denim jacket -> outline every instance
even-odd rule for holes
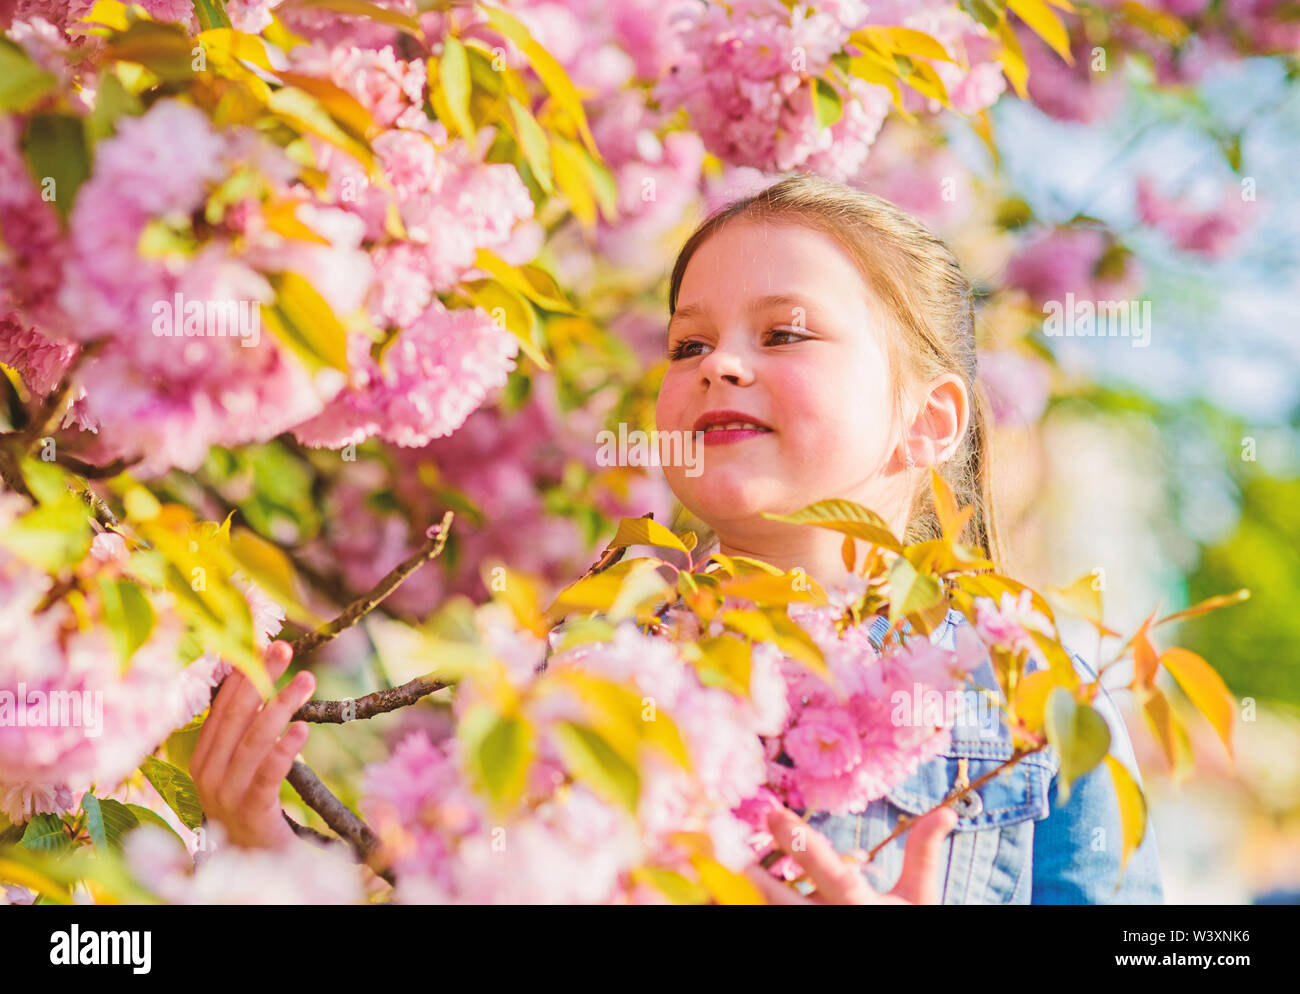
[[[1059,755],[1050,748],[1025,758],[957,803],[958,825],[943,843],[944,876],[942,902],[949,904],[1160,904],[1163,896],[1156,843],[1150,826],[1121,877],[1122,833],[1114,786],[1104,763],[1074,782],[1063,805],[1058,798]],[[829,838],[837,850],[872,849],[892,832],[901,816],[927,812],[954,790],[962,774],[970,784],[1012,756],[1012,743],[1004,716],[995,728],[962,719],[953,728],[951,746],[859,815],[813,814],[807,821]],[[1124,721],[1104,689],[1093,702],[1111,729],[1111,752],[1141,783]],[[906,835],[891,841],[863,871],[878,892],[892,889],[900,873]],[[968,623],[960,613],[952,610],[931,639],[952,649],[957,626]],[[999,693],[988,656],[972,676],[978,685]],[[1080,656],[1071,656],[1081,677],[1093,681],[1097,676]],[[869,630],[877,645],[889,626],[882,617]]]

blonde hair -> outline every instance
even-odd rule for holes
[[[855,263],[867,285],[885,307],[901,334],[888,337],[893,369],[904,369],[923,382],[945,373],[960,375],[971,401],[968,428],[955,454],[938,469],[960,506],[970,505],[975,509],[961,540],[982,548],[996,564],[1004,556],[995,522],[990,473],[990,410],[978,378],[973,290],[950,248],[915,217],[885,199],[809,174],[795,173],[753,195],[732,202],[703,221],[684,243],[672,271],[668,302],[669,316],[675,312],[683,275],[692,256],[704,241],[733,219],[788,222],[822,232],[836,241]],[[941,537],[931,487],[925,484],[913,495],[904,541],[910,543]],[[902,377],[895,377],[895,405],[900,404]],[[704,535],[698,547],[706,549],[716,536]]]

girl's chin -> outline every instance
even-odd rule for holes
[[[697,516],[706,521],[720,521],[741,519],[760,515],[762,511],[774,506],[771,495],[761,493],[753,485],[753,481],[738,481],[732,486],[721,480],[712,480],[706,485],[692,487],[687,480],[687,493],[683,502]]]

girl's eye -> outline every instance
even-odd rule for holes
[[[699,355],[701,353],[691,350],[697,346],[703,346],[707,343],[696,341],[681,341],[670,346],[668,350],[668,356],[671,361]],[[775,342],[777,344],[785,344],[789,341],[805,340],[811,337],[792,327],[778,327],[770,330],[769,335],[769,341],[778,336],[791,336],[788,340]]]
[[[670,360],[677,360],[698,354],[687,350],[694,346],[705,344],[697,341],[684,341],[673,344],[668,351],[668,356]]]
[[[771,336],[793,336],[793,340],[803,340],[811,337],[806,335],[794,328],[789,328],[776,328],[772,329]]]

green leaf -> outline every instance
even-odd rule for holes
[[[512,96],[508,94],[507,99],[515,125],[515,134],[522,152],[540,187],[549,195],[554,195],[555,191],[550,152],[545,133],[531,112]]]
[[[506,808],[512,806],[522,794],[532,755],[529,727],[522,719],[499,717],[480,738],[474,751],[474,760],[480,780],[487,794],[495,805]]]
[[[57,114],[36,115],[30,120],[22,141],[23,152],[36,182],[42,189],[42,196],[49,196],[65,220],[70,212],[76,192],[90,173],[90,164],[85,131],[81,119],[73,115]]]
[[[640,779],[636,768],[627,762],[599,733],[587,726],[568,722],[559,722],[551,729],[563,760],[575,778],[591,787],[596,793],[635,814],[640,791]]]
[[[126,89],[115,72],[105,70],[101,75],[96,93],[94,110],[84,119],[87,136],[92,145],[115,133],[117,121],[123,117],[143,114],[143,105],[137,96]]]
[[[11,524],[0,537],[5,547],[28,563],[53,571],[73,566],[84,559],[89,549],[92,535],[85,505],[75,494],[65,490],[57,499],[39,505]]]
[[[898,556],[890,570],[890,587],[889,618],[891,625],[907,615],[924,610],[938,603],[943,597],[942,587],[934,577],[927,573],[919,573],[906,557]]]
[[[6,38],[0,38],[0,111],[22,113],[30,109],[54,89],[57,84],[57,78],[38,66],[20,46]]]
[[[443,56],[438,61],[438,77],[456,128],[465,138],[472,141],[475,135],[475,129],[470,114],[471,79],[466,49],[455,37],[447,36],[444,40]]]
[[[1049,742],[1060,753],[1061,763],[1058,779],[1058,803],[1063,804],[1068,800],[1071,783],[1095,767],[1108,755],[1111,737],[1109,728],[1103,716],[1089,704],[1080,704],[1068,690],[1058,686],[1049,693],[1044,716],[1044,729]]]
[[[192,83],[198,75],[194,67],[195,58],[194,43],[179,24],[163,23],[142,19],[130,23],[126,31],[111,36],[107,41],[102,55],[96,58],[96,64],[110,64],[116,61],[137,63],[168,82]]]
[[[92,792],[88,791],[82,796],[81,807],[86,817],[86,826],[95,848],[102,851],[110,847],[121,848],[121,839],[125,833],[139,824],[138,818],[127,806],[113,799],[98,799]]]
[[[812,81],[812,100],[815,118],[819,128],[830,128],[841,119],[843,112],[843,105],[841,95],[831,83],[824,79],[817,78]]]
[[[166,821],[166,819],[150,808],[145,807],[140,804],[127,804],[127,808],[133,814],[140,825],[154,825],[158,828],[165,829],[182,848],[186,848],[186,854],[189,854],[184,841]]]
[[[72,842],[61,818],[53,814],[45,813],[34,816],[27,824],[20,841],[19,845],[29,850],[54,853],[60,853],[71,848]]]
[[[154,611],[145,594],[137,585],[127,580],[116,580],[106,577],[100,577],[99,585],[106,624],[113,637],[124,666],[128,663],[136,650],[147,641],[153,629],[155,621]]]
[[[166,802],[171,809],[189,829],[196,829],[202,824],[203,810],[193,783],[189,775],[179,768],[150,755],[141,764],[141,771]]]
[[[218,28],[231,28],[232,24],[224,6],[224,0],[193,0],[193,7],[202,30],[208,30]]]

